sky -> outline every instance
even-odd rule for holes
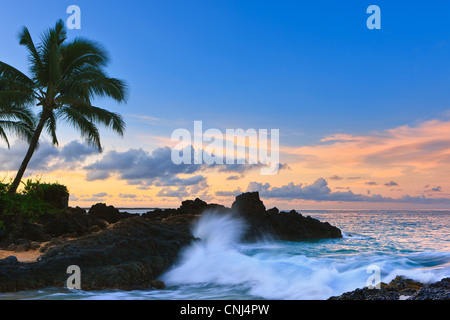
[[[450,208],[450,44],[450,1],[329,1],[203,0],[175,1],[171,0],[11,1],[0,0],[0,60],[26,72],[28,68],[26,50],[18,44],[17,33],[26,25],[37,43],[40,34],[59,19],[68,20],[67,6],[76,5],[81,9],[81,29],[68,30],[69,40],[82,36],[100,42],[112,56],[107,73],[128,83],[131,95],[125,105],[105,99],[94,101],[97,105],[123,115],[128,127],[123,139],[105,129],[101,131],[104,150],[101,154],[83,142],[77,131],[62,123],[58,124],[59,148],[51,146],[49,137],[44,135],[26,173],[27,177],[67,184],[71,194],[70,205],[85,207],[101,202],[123,207],[177,207],[182,200],[199,198],[212,202],[230,205],[238,193],[258,190],[267,207],[276,206],[281,209],[317,209],[336,208],[363,209],[380,208],[407,209]],[[171,159],[172,132],[180,127],[193,132],[194,121],[202,121],[204,129],[279,129],[280,169],[277,175],[261,175],[259,165],[175,165]],[[6,143],[0,142],[0,177],[6,180],[13,177],[26,151],[26,143],[17,139],[8,151]],[[366,11],[371,4],[381,8],[381,29],[368,30],[366,22],[370,15]]]

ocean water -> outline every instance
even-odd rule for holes
[[[399,274],[425,283],[437,281],[450,275],[450,211],[434,210],[428,211],[410,210],[320,210],[306,211],[302,213],[339,227],[344,233],[344,239],[330,239],[300,242],[289,242],[266,238],[254,243],[241,243],[240,238],[246,227],[245,223],[235,218],[216,215],[212,212],[205,213],[192,227],[194,235],[202,240],[191,244],[182,251],[176,263],[161,278],[168,287],[163,290],[147,290],[125,291],[114,290],[90,291],[48,288],[41,290],[4,294],[0,294],[0,299],[161,299],[169,300],[174,299],[200,300],[204,299],[293,300],[324,299],[366,286],[376,267],[380,272],[380,281],[389,282]],[[371,279],[369,284],[375,284]]]

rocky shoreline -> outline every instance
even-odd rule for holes
[[[343,293],[341,296],[331,297],[327,300],[450,300],[450,278],[445,278],[440,281],[428,284],[424,284],[401,276],[398,276],[388,284],[382,282],[379,289],[373,288],[360,288],[350,292]]]
[[[14,228],[0,234],[0,250],[13,253],[0,261],[0,292],[13,292],[37,289],[48,287],[65,287],[68,275],[66,271],[69,265],[78,265],[82,271],[82,290],[116,289],[127,290],[155,288],[162,289],[166,285],[157,278],[170,268],[178,257],[181,249],[198,240],[192,235],[191,226],[203,213],[212,211],[218,214],[233,215],[245,221],[248,227],[242,241],[255,241],[269,235],[276,239],[291,241],[302,241],[311,239],[342,238],[341,231],[328,223],[304,216],[293,210],[289,212],[281,212],[276,208],[266,209],[257,192],[240,194],[230,208],[216,204],[209,204],[199,199],[183,201],[178,209],[158,209],[141,215],[122,212],[112,206],[97,203],[87,211],[80,208],[67,208],[56,213],[48,214],[41,217],[39,223],[22,222]],[[329,299],[330,300],[433,300],[450,299],[450,278],[431,284],[425,284],[401,277],[397,277],[388,284],[382,283],[380,289],[361,288]],[[37,259],[33,261],[20,261],[16,256],[28,252],[37,252]]]
[[[64,287],[68,276],[66,272],[68,265],[78,265],[82,271],[82,290],[116,289],[129,290],[140,288],[164,288],[164,283],[156,279],[175,262],[181,249],[196,240],[191,233],[191,225],[203,212],[212,211],[216,213],[233,215],[245,221],[248,226],[243,241],[253,241],[268,235],[282,240],[295,241],[326,238],[342,238],[341,230],[325,222],[321,222],[310,217],[305,217],[295,211],[281,212],[276,208],[266,209],[257,192],[238,195],[231,208],[215,204],[209,204],[199,199],[183,201],[181,206],[176,209],[157,210],[140,215],[119,212],[116,208],[102,204],[96,204],[87,212],[80,208],[68,208],[59,212],[42,216],[38,224],[24,221],[14,229],[0,237],[0,243],[2,248],[18,252],[38,249],[41,254],[36,262],[21,262],[13,255],[0,261],[0,292],[10,292],[36,289],[46,287]]]

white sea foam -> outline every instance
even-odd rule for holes
[[[245,227],[241,221],[231,217],[209,213],[201,217],[193,229],[194,235],[201,239],[191,245],[183,251],[177,264],[161,278],[167,285],[172,286],[199,284],[226,286],[241,285],[249,295],[268,299],[323,299],[365,286],[368,278],[367,267],[373,264],[379,265],[382,271],[382,281],[390,281],[397,275],[405,275],[413,279],[424,282],[436,281],[450,274],[450,268],[445,268],[436,270],[432,268],[421,268],[420,263],[421,259],[426,260],[431,254],[438,255],[446,261],[450,261],[450,253],[422,253],[421,257],[416,255],[409,258],[408,255],[382,254],[374,252],[363,254],[342,256],[338,258],[320,257],[311,257],[304,254],[292,254],[287,247],[279,243],[271,245],[266,243],[262,244],[238,245],[239,240]],[[258,249],[252,253],[248,252],[251,247]]]

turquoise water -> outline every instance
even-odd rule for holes
[[[111,290],[86,292],[78,290],[58,289],[49,289],[0,295],[0,299],[193,299],[302,299],[323,299],[366,286],[374,266],[380,269],[380,281],[388,282],[400,274],[422,282],[432,282],[450,276],[450,211],[326,210],[305,211],[301,213],[338,226],[344,233],[344,238],[312,241],[298,243],[265,239],[255,243],[243,244],[238,241],[246,226],[241,221],[208,213],[193,226],[193,233],[203,241],[194,243],[182,251],[176,264],[160,278],[168,285],[165,290],[147,290],[125,291]]]

